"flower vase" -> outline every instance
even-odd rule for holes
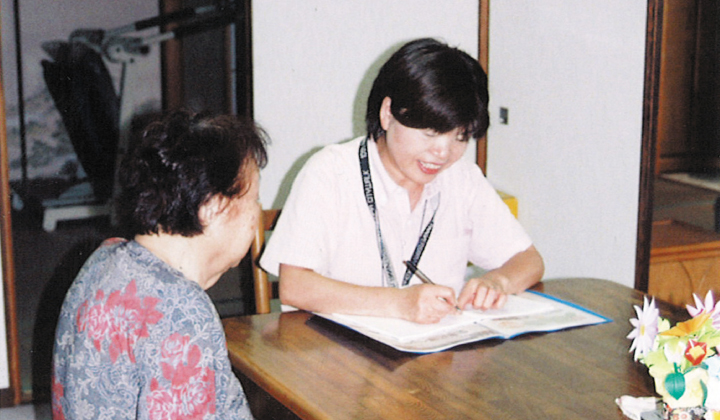
[[[692,369],[683,374],[679,373],[672,373],[668,375],[654,378],[655,382],[656,392],[662,397],[663,405],[663,418],[666,420],[691,420],[700,419],[705,420],[704,416],[707,409],[704,404],[706,396],[706,386],[708,378],[707,371],[703,369]]]
[[[703,407],[685,407],[673,408],[667,405],[668,404],[663,404],[663,420],[705,420],[706,409]]]

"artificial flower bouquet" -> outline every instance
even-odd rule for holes
[[[688,305],[687,309],[691,318],[672,327],[667,319],[660,317],[654,298],[649,302],[645,296],[642,308],[634,306],[637,316],[629,321],[634,328],[627,337],[633,340],[629,351],[634,353],[634,358],[647,366],[650,374],[654,379],[656,391],[662,398],[665,419],[683,418],[693,419],[720,420],[720,328],[720,303],[715,302],[711,291],[703,301],[694,294],[695,307]]]

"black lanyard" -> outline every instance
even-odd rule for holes
[[[367,141],[367,137],[361,141],[359,149],[359,157],[361,173],[365,199],[375,223],[376,229],[376,234],[383,270],[383,284],[393,287],[398,287],[391,261],[382,237],[377,208],[374,193],[369,164]],[[436,207],[432,217],[420,236],[410,261],[415,266],[417,266],[428,241],[433,228],[435,215],[438,207]],[[408,268],[406,270],[402,283],[402,287],[407,286],[413,274]]]

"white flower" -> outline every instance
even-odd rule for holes
[[[707,395],[706,406],[708,409],[720,411],[720,356],[716,355],[705,360],[704,363],[708,369]]]
[[[695,305],[695,307],[688,305],[686,307],[691,317],[694,317],[702,313],[709,313],[712,320],[712,324],[715,329],[720,329],[720,302],[716,303],[713,296],[712,291],[708,291],[705,298],[704,302],[695,294],[693,294]]]
[[[720,355],[714,355],[714,356],[707,358],[703,361],[704,366],[706,366],[708,371],[709,376],[716,379],[720,382]]]
[[[668,361],[674,365],[679,366],[682,364],[685,359],[685,350],[687,345],[686,342],[678,341],[673,344],[669,342],[664,345],[663,350],[665,357]]]
[[[643,300],[643,309],[636,305],[634,307],[638,318],[629,319],[634,328],[626,338],[634,339],[630,348],[630,352],[635,351],[633,359],[637,360],[644,356],[652,350],[658,330],[659,311],[656,306],[654,299],[648,304],[647,295]]]
[[[707,397],[705,403],[706,408],[713,410],[720,411],[720,379],[713,378],[708,380],[707,387]]]

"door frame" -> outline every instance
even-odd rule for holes
[[[490,0],[479,0],[478,53],[478,60],[481,66],[489,76],[488,69],[489,71],[489,6]],[[487,164],[487,133],[481,138],[477,139],[477,152],[476,161],[485,175],[486,174]]]
[[[639,190],[635,279],[635,289],[645,293],[648,289],[654,192],[654,172],[656,156],[659,98],[660,72],[660,58],[662,42],[662,32],[664,0],[647,0],[647,15],[643,115]]]
[[[2,265],[2,281],[4,289],[5,331],[6,332],[5,343],[7,347],[9,383],[9,388],[0,389],[0,407],[14,406],[21,404],[21,381],[19,361],[19,345],[16,314],[16,305],[12,235],[11,210],[11,192],[9,180],[9,159],[0,159],[0,257]],[[0,63],[0,155],[8,157],[5,101],[2,74],[2,63]]]

